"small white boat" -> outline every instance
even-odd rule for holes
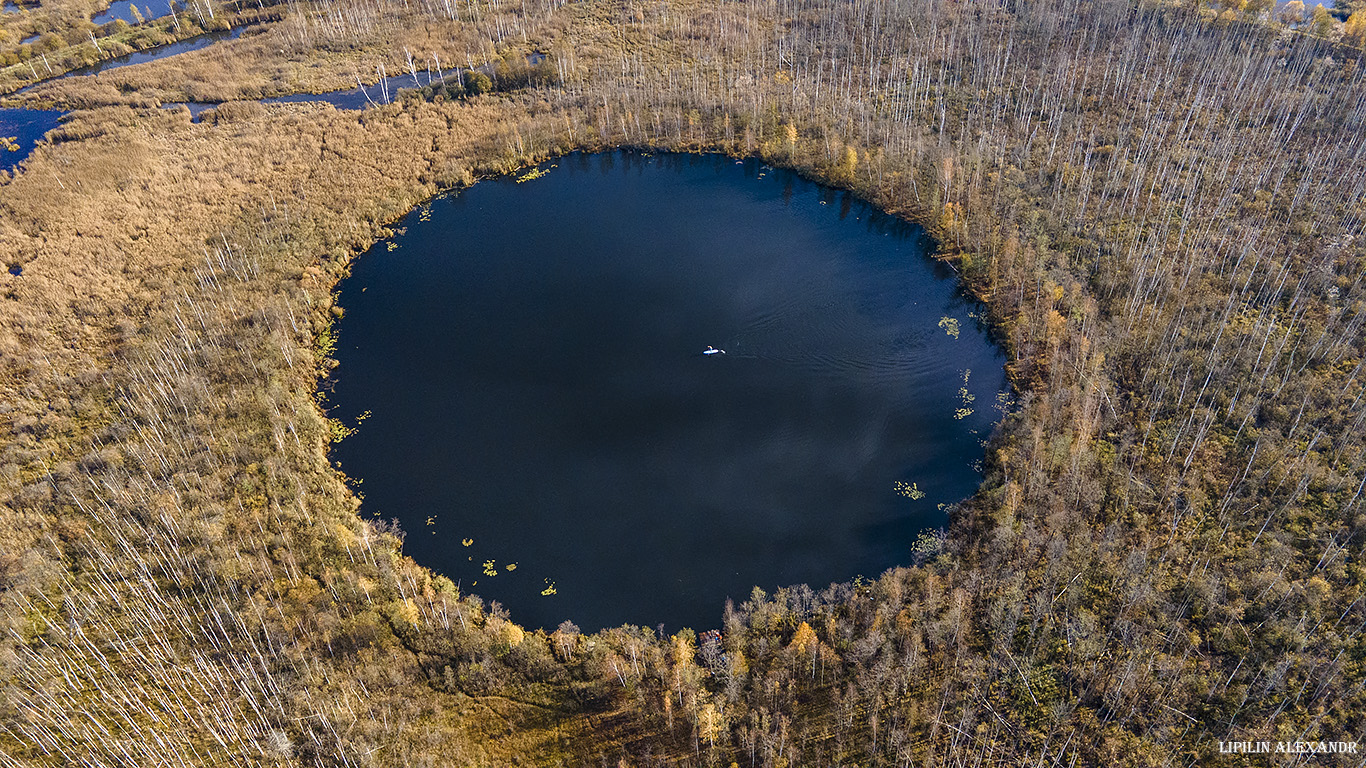
[[[703,351],[704,356],[705,355],[726,354],[724,350],[719,349],[709,346]]]

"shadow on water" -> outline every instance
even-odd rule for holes
[[[932,246],[921,230],[842,193],[754,162],[711,156],[611,154],[569,156],[534,173],[486,182],[415,210],[400,225],[406,233],[363,254],[342,286],[336,376],[330,384],[330,415],[360,429],[333,449],[345,472],[363,482],[363,513],[402,521],[409,554],[475,593],[509,606],[516,621],[551,628],[568,617],[589,629],[622,624],[718,627],[724,599],[746,600],[753,586],[827,585],[909,562],[917,534],[947,524],[947,507],[972,494],[980,482],[977,466],[1006,388],[1002,357],[948,269],[926,256]]]

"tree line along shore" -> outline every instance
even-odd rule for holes
[[[46,83],[24,99],[81,108],[0,185],[0,259],[0,326],[0,755],[22,765],[509,765],[1244,765],[1219,742],[1365,742],[1366,614],[1362,591],[1366,319],[1361,236],[1366,214],[1366,72],[1345,20],[1329,34],[1249,16],[1246,7],[1140,2],[982,3],[845,0],[464,3],[345,0],[295,4],[257,35],[104,75]],[[907,566],[844,585],[796,586],[716,606],[721,632],[536,630],[402,556],[402,530],[370,516],[326,453],[335,431],[314,393],[328,371],[336,285],[354,258],[420,201],[565,153],[622,147],[763,157],[924,225],[999,333],[1019,402],[989,444],[983,488],[958,508],[943,544],[907,555]],[[265,94],[336,87],[435,59],[455,67],[520,60],[544,52],[554,75],[461,99],[415,92],[366,111],[254,101]],[[156,109],[196,88],[224,103],[193,124],[185,111]]]

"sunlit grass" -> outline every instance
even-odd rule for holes
[[[517,183],[520,184],[526,182],[535,180],[548,175],[549,171],[548,169],[533,168],[525,174],[517,178]],[[556,167],[554,164],[549,167]]]

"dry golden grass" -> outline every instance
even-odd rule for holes
[[[390,108],[361,116],[314,104],[220,110],[218,118],[193,126],[183,113],[113,107],[80,114],[62,133],[83,137],[41,148],[0,194],[0,252],[23,267],[23,276],[0,278],[6,309],[0,319],[0,399],[5,401],[3,474],[7,506],[0,549],[17,555],[5,568],[23,574],[9,589],[33,588],[30,598],[57,588],[68,572],[46,540],[56,525],[68,547],[114,534],[60,501],[61,493],[82,493],[66,480],[100,443],[118,442],[109,430],[131,406],[111,389],[134,385],[124,376],[144,354],[162,354],[169,305],[201,307],[232,324],[252,308],[291,305],[303,333],[272,337],[296,365],[254,371],[247,360],[219,369],[248,377],[213,396],[226,401],[198,403],[191,422],[231,440],[204,443],[203,450],[248,451],[238,440],[278,419],[292,419],[289,431],[313,436],[273,462],[311,464],[309,490],[297,503],[326,515],[296,521],[298,541],[334,539],[337,520],[348,530],[357,527],[345,487],[330,473],[313,406],[312,331],[326,321],[331,285],[351,253],[376,239],[384,225],[439,188],[468,180],[471,154],[505,123],[527,113],[523,105],[489,101],[478,104]],[[506,736],[522,750],[546,734],[536,728],[507,734],[508,713],[477,698],[458,705],[447,695],[408,689],[422,675],[390,645],[362,645],[359,652],[326,674],[312,666],[314,678],[296,680],[293,696],[307,693],[316,703],[288,702],[341,718],[354,711],[366,726],[350,738],[379,740],[402,755],[410,739],[414,749],[429,750],[436,738],[446,754],[482,761],[507,758]],[[206,253],[219,247],[248,248],[266,210],[275,221],[270,250],[251,255],[259,277],[220,296],[201,283]],[[233,463],[205,466],[199,459],[192,470],[207,491],[194,508],[175,513],[182,524],[215,519],[233,506],[244,468]],[[113,606],[88,633],[139,631]],[[314,590],[315,579],[286,568],[285,591]],[[232,561],[233,534],[213,533],[218,562]],[[222,354],[206,328],[193,342],[220,366]],[[415,567],[396,559],[384,572],[390,583]],[[210,742],[187,721],[186,749]],[[70,743],[106,755],[93,741],[69,732]],[[376,724],[405,724],[400,741]],[[26,628],[33,618],[24,611],[6,615]],[[240,421],[264,407],[277,417]],[[178,698],[193,702],[193,675]],[[114,659],[128,680],[141,678]],[[5,736],[0,747],[17,750],[12,736]],[[175,439],[156,443],[174,454]],[[385,577],[377,572],[374,589],[384,589]]]

